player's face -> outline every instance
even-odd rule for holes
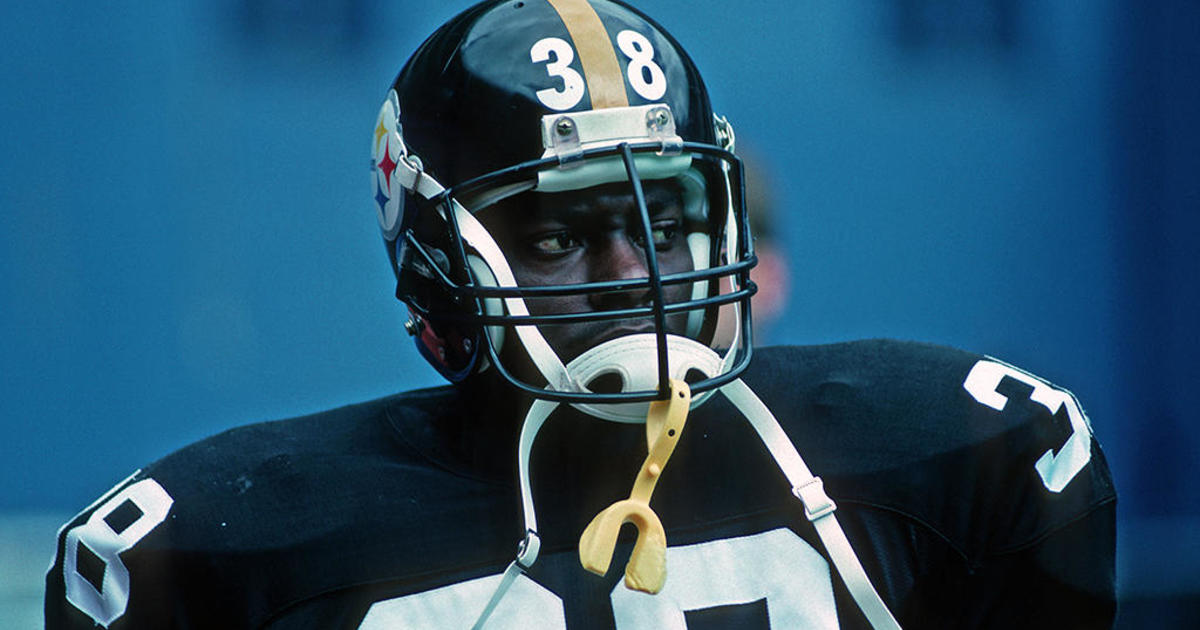
[[[528,193],[515,197],[499,207],[480,213],[480,217],[503,249],[518,283],[523,286],[568,284],[648,277],[641,214],[627,183],[600,186],[568,193]],[[692,270],[692,260],[685,236],[682,192],[675,183],[645,182],[644,191],[659,270],[662,275]],[[654,331],[653,317],[622,319],[539,326],[543,335],[564,361],[569,361],[589,348],[622,335]],[[652,302],[649,288],[628,291],[526,298],[533,315],[614,310],[648,306]],[[691,285],[663,286],[665,303],[685,301]],[[686,321],[686,313],[667,316],[667,331],[682,335]]]

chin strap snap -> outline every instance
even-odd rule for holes
[[[662,523],[649,504],[654,489],[682,433],[691,402],[690,389],[684,380],[671,379],[668,400],[651,402],[646,420],[648,454],[636,478],[629,498],[616,502],[598,514],[585,529],[580,539],[579,552],[581,564],[586,570],[602,576],[608,572],[620,527],[627,522],[633,523],[639,532],[625,571],[625,583],[628,588],[652,594],[658,593],[663,587],[666,577],[666,538]]]
[[[531,568],[538,556],[540,549],[540,538],[534,530],[527,530],[525,537],[519,545],[516,559],[507,566],[495,591],[471,630],[481,630],[505,594],[519,575]]]

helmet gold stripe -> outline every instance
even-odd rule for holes
[[[586,0],[548,0],[560,17],[572,39],[582,66],[593,109],[629,106],[624,81],[615,50],[599,16]]]

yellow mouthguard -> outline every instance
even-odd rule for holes
[[[670,395],[667,400],[651,402],[647,417],[646,426],[648,454],[635,480],[629,499],[618,501],[599,513],[585,529],[581,537],[579,549],[581,565],[587,570],[603,576],[609,568],[620,528],[626,522],[632,522],[639,532],[625,571],[625,583],[628,588],[652,594],[658,593],[663,587],[666,577],[666,542],[664,529],[659,518],[649,506],[653,490],[675,447],[685,425],[690,405],[690,389],[686,382],[672,378]]]

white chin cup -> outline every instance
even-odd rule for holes
[[[572,381],[583,388],[600,376],[614,375],[620,378],[620,392],[651,391],[658,389],[657,335],[649,333],[641,333],[616,338],[593,347],[571,361],[566,367]],[[709,379],[722,371],[723,359],[716,351],[690,338],[669,334],[666,335],[669,377],[684,380],[689,371],[696,370]],[[650,402],[627,403],[570,403],[578,410],[604,420],[627,423],[645,423]],[[691,405],[693,409],[707,398],[708,392],[693,397]]]

